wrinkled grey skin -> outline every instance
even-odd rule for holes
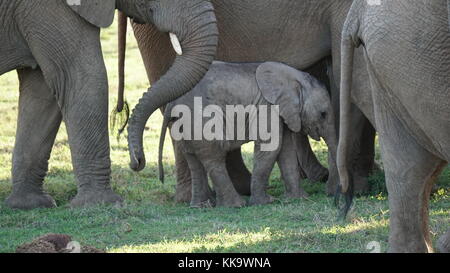
[[[449,30],[450,32],[450,0],[447,0],[448,15],[448,20]]]
[[[337,115],[339,106],[340,52],[340,42],[341,30],[352,0],[275,0],[212,0],[218,24],[220,34],[216,60],[231,62],[253,62],[276,61],[285,63],[291,66],[304,71],[311,66],[320,62],[324,57],[333,55],[333,66],[329,74],[331,78],[331,89],[333,105]],[[170,48],[170,42],[166,35],[161,34],[155,27],[150,25],[133,25],[134,30],[146,68],[150,82],[153,83],[161,77],[171,65],[175,56],[174,52]],[[355,108],[352,116],[354,127],[353,151],[351,153],[355,158],[353,167],[357,191],[363,192],[368,189],[367,177],[374,164],[374,129],[361,112]],[[176,200],[181,201],[190,201],[190,173],[186,162],[174,143],[177,169],[177,189]],[[230,153],[230,162],[234,162],[233,166],[228,166],[230,170],[239,180],[249,182],[250,175],[243,165],[239,149]],[[357,62],[361,61],[359,68],[355,73],[354,88],[363,90],[368,88],[368,78],[362,54],[358,52]],[[310,172],[316,174],[323,173],[318,177],[309,177],[315,180],[320,180],[327,176],[326,170],[318,164],[314,156],[310,154],[311,162],[307,165],[314,169],[322,171]],[[331,194],[335,193],[339,175],[335,172],[330,175],[327,192]],[[371,105],[368,98],[358,98],[366,101],[362,109],[365,114],[371,114]]]
[[[371,6],[362,0],[356,0],[353,5],[346,21],[342,39],[341,128],[338,155],[338,164],[341,183],[344,191],[351,186],[351,176],[348,172],[348,152],[350,143],[350,106],[352,74],[352,61],[355,47],[361,46],[365,53],[370,78],[372,103],[374,107],[372,118],[379,134],[381,153],[385,169],[387,187],[389,193],[390,223],[389,252],[428,252],[432,251],[428,221],[428,206],[431,189],[436,179],[450,160],[450,109],[449,105],[450,97],[449,89],[450,83],[450,33],[448,27],[447,0],[409,0],[381,1],[381,5]],[[449,242],[449,232],[439,242]],[[352,90],[352,94],[363,90]],[[359,106],[359,100],[353,100]]]
[[[436,248],[439,253],[450,253],[450,228],[445,234],[438,239]]]
[[[157,25],[161,22],[166,22],[169,24],[157,28],[161,31],[172,31],[178,37],[183,53],[175,58],[171,67],[159,80],[152,84],[152,86],[143,96],[135,107],[129,121],[128,132],[128,142],[131,162],[130,167],[135,171],[141,171],[145,166],[146,162],[142,142],[145,125],[149,117],[154,111],[172,101],[191,90],[201,79],[208,69],[216,54],[218,39],[218,31],[216,23],[216,19],[212,4],[207,0],[162,0],[160,1],[150,1],[159,12],[153,12],[153,18]],[[169,6],[173,8],[170,12],[167,12]]]
[[[48,169],[48,161],[61,120],[66,123],[74,170],[78,183],[78,193],[71,202],[71,206],[82,206],[99,203],[116,203],[122,200],[110,187],[110,154],[108,132],[108,87],[106,70],[102,56],[99,33],[99,27],[106,27],[112,23],[116,7],[139,22],[155,24],[161,31],[170,31],[182,37],[190,36],[192,28],[187,15],[174,21],[172,16],[179,7],[174,1],[164,0],[162,5],[159,1],[137,0],[97,0],[81,1],[81,6],[69,6],[65,0],[36,0],[30,1],[0,0],[0,75],[17,68],[20,82],[19,114],[12,166],[12,176],[13,190],[5,202],[10,208],[29,209],[40,207],[55,207],[55,201],[42,190],[43,181]],[[166,90],[156,91],[155,95],[164,97]],[[214,32],[210,38],[214,41],[206,49],[210,49],[216,39]],[[211,28],[217,28],[214,23],[210,23]],[[208,21],[213,16],[207,14]],[[195,66],[189,65],[196,72]]]
[[[205,76],[192,91],[168,105],[165,112],[160,144],[160,167],[162,157],[161,153],[167,125],[175,105],[185,105],[194,113],[194,97],[202,97],[203,107],[214,105],[219,106],[226,115],[226,105],[279,105],[280,125],[279,134],[280,144],[275,151],[265,151],[261,150],[262,139],[255,140],[254,162],[253,173],[251,179],[251,191],[250,204],[257,205],[270,203],[273,199],[266,191],[270,174],[277,160],[286,186],[286,196],[298,198],[306,196],[305,192],[299,187],[300,175],[295,145],[295,134],[287,132],[303,133],[310,136],[317,140],[322,136],[329,145],[331,151],[335,152],[337,147],[336,134],[334,127],[334,116],[326,87],[308,73],[302,72],[281,63],[268,62],[263,64],[253,63],[232,63],[214,62]],[[244,140],[179,140],[188,162],[193,180],[191,207],[201,207],[212,203],[212,193],[207,182],[207,173],[211,177],[216,195],[216,206],[239,207],[245,205],[245,201],[241,198],[235,189],[228,173],[225,162],[227,152],[238,149],[245,143],[250,141],[248,137]],[[235,121],[234,129],[244,127],[248,133],[249,123],[247,118],[245,126]],[[192,133],[194,129],[194,119],[192,115]],[[204,125],[210,118],[203,118]]]

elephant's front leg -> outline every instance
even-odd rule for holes
[[[280,170],[285,186],[285,197],[290,198],[304,198],[309,196],[300,186],[301,180],[307,178],[301,175],[303,172],[299,164],[295,147],[295,145],[292,138],[294,133],[292,132],[285,126],[284,129],[282,146],[279,154],[277,160]]]
[[[321,164],[312,150],[308,137],[308,136],[301,134],[297,134],[295,139],[296,141],[296,147],[298,148],[297,153],[298,160],[301,168],[305,173],[307,178],[313,181],[322,182],[326,181],[329,175],[328,169],[321,165]]]
[[[74,171],[78,181],[78,192],[74,199],[71,201],[71,205],[75,207],[101,203],[117,203],[123,201],[111,188],[110,182],[111,168],[108,127],[108,93],[106,72],[104,67],[99,66],[91,75],[86,75],[86,78],[80,79],[79,83],[83,83],[79,89],[74,89],[72,93],[66,95],[63,111],[63,117],[67,127]]]
[[[19,112],[15,144],[12,163],[12,174],[13,190],[10,196],[6,200],[6,205],[12,208],[21,209],[30,209],[42,207],[52,207],[56,206],[55,202],[52,197],[43,191],[43,181],[47,173],[49,160],[52,147],[62,119],[61,113],[56,101],[45,81],[40,70],[24,69],[18,71],[20,83]]]
[[[254,164],[252,176],[251,181],[251,196],[249,201],[250,205],[261,205],[270,203],[274,201],[274,198],[267,193],[270,175],[272,171],[278,155],[281,148],[282,142],[279,146],[276,151],[261,151],[261,143],[255,141],[254,154],[254,158],[253,160]]]
[[[58,12],[49,13],[47,5],[36,5],[36,9],[31,9],[27,17],[17,21],[23,31],[28,34],[23,36],[33,56],[39,65],[46,82],[59,105],[67,130],[72,159],[73,168],[78,182],[78,192],[70,205],[81,206],[100,203],[114,203],[123,200],[112,191],[110,184],[111,164],[109,156],[108,115],[108,88],[107,75],[102,53],[100,38],[100,29],[88,23],[67,7],[65,3],[59,1],[55,1],[54,7]],[[49,16],[41,16],[45,13]]]

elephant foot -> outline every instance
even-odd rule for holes
[[[122,204],[123,200],[120,196],[113,192],[112,189],[101,190],[91,190],[93,191],[84,190],[83,192],[79,192],[72,200],[70,203],[71,207],[87,207],[96,205],[101,204],[111,204],[118,205]]]
[[[219,207],[223,207],[240,208],[246,206],[246,202],[241,196],[237,195],[234,197],[221,197],[223,198],[218,197],[216,201],[216,206]]]
[[[215,201],[212,199],[208,199],[204,201],[191,201],[190,207],[193,208],[211,208],[215,206]]]
[[[309,196],[308,192],[307,194],[303,189],[298,190],[300,191],[290,192],[286,192],[284,195],[285,198],[292,199],[301,199],[308,198]]]
[[[263,194],[259,195],[252,195],[250,198],[249,204],[252,206],[257,205],[263,205],[272,203],[274,200],[275,199],[271,196],[267,194]]]
[[[210,208],[215,206],[215,192],[214,192],[209,189],[207,190],[198,196],[194,196],[190,202],[190,207],[193,208]]]
[[[189,179],[179,180],[177,181],[175,197],[175,202],[180,203],[189,203],[191,200],[191,190],[192,186],[190,178]]]
[[[336,193],[339,183],[339,177],[337,176],[330,176],[326,184],[326,192],[327,196],[334,196]]]
[[[327,182],[329,176],[329,172],[327,168],[322,167],[318,172],[314,172],[314,173],[315,174],[310,177],[308,177],[308,179],[314,182]]]
[[[49,194],[41,192],[37,193],[35,192],[13,193],[6,199],[5,203],[9,208],[26,210],[38,208],[53,208],[57,206],[53,198]]]

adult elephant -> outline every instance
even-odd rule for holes
[[[447,4],[448,14],[448,20],[449,32],[450,30],[450,0],[447,0]]]
[[[351,130],[350,125],[351,115],[350,111],[352,71],[352,63],[355,47],[362,45],[367,62],[371,87],[370,94],[374,108],[373,117],[379,136],[382,158],[384,163],[390,210],[390,232],[389,243],[391,252],[427,252],[432,250],[428,221],[428,204],[432,187],[437,178],[450,160],[450,32],[448,25],[447,0],[405,0],[372,2],[363,0],[355,0],[348,15],[342,38],[341,126],[338,158],[339,170],[343,191],[347,191],[352,182],[348,170],[348,154]],[[441,251],[450,251],[449,246],[450,232],[446,232],[446,238],[440,240]],[[362,92],[354,89],[352,93]],[[354,102],[359,105],[357,97]]]
[[[246,0],[212,0],[218,22],[220,36],[216,59],[228,62],[252,62],[275,61],[282,62],[299,69],[305,70],[314,65],[320,65],[320,61],[328,56],[333,55],[333,64],[330,70],[333,103],[337,115],[338,109],[338,92],[340,69],[340,42],[341,30],[352,0],[284,0],[274,1],[264,0],[260,1]],[[171,48],[169,36],[160,32],[156,26],[149,24],[145,25],[133,24],[134,30],[149,78],[151,83],[157,82],[166,72],[174,61],[176,54]],[[367,177],[373,166],[374,150],[374,129],[359,110],[354,109],[354,132],[353,147],[355,176],[361,191],[367,190]],[[158,103],[156,96],[147,93],[138,106],[129,127],[129,136],[131,136],[132,156],[132,167],[137,170],[141,169],[144,160],[141,139],[143,126]],[[177,188],[176,201],[190,201],[190,176],[188,166],[174,143],[177,169]],[[227,166],[234,182],[240,180],[250,182],[250,176],[243,163],[240,150],[228,155]],[[307,147],[304,159],[308,160],[307,177],[321,179],[326,175],[326,170],[319,164],[306,139],[302,141]],[[360,79],[354,86],[361,89],[368,88],[365,67],[362,63],[361,70],[356,73],[355,78]],[[334,193],[337,185],[337,171],[332,171],[327,188],[329,194]],[[237,184],[241,193],[249,192],[249,184]],[[370,105],[366,105],[364,110],[370,113]],[[172,80],[177,80],[177,74]]]
[[[186,46],[185,58],[190,65],[181,65],[192,77],[185,86],[187,90],[199,80],[213,58],[217,43],[217,31],[216,20],[209,3],[200,0],[184,1],[168,0],[158,1],[136,0],[66,0],[44,0],[26,1],[12,0],[0,2],[0,18],[2,25],[0,32],[0,75],[14,69],[18,69],[20,84],[19,113],[15,147],[14,147],[12,176],[13,190],[5,202],[9,207],[23,209],[55,206],[54,199],[43,191],[43,181],[48,169],[48,160],[59,127],[62,120],[66,123],[74,170],[78,183],[78,193],[71,202],[72,207],[100,203],[112,203],[121,202],[121,197],[114,193],[110,185],[110,155],[108,131],[108,89],[107,76],[101,50],[99,28],[109,26],[113,20],[116,7],[139,23],[152,23],[162,31],[171,32],[178,36]],[[164,89],[153,93],[160,98],[159,102],[161,107],[175,96]],[[173,69],[168,71],[168,75],[179,74],[175,65]],[[202,32],[197,32],[199,25],[204,25]],[[164,86],[168,83],[161,80],[160,85]],[[190,51],[200,52],[194,55]]]

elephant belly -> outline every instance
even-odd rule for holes
[[[218,60],[229,62],[254,62],[275,61],[284,63],[299,69],[304,69],[314,64],[331,53],[331,37],[329,26],[323,21],[325,6],[323,0],[313,1],[294,1],[282,0],[274,2],[262,1],[218,1],[213,1],[216,11],[220,36],[217,56]],[[269,4],[273,8],[268,8]]]
[[[0,35],[0,75],[18,68],[29,67],[36,68],[37,65],[27,45],[18,29],[17,25],[14,19],[15,18],[16,4],[17,1],[0,1],[0,18],[1,22]]]
[[[33,69],[36,69],[38,65],[32,55],[28,51],[27,49],[20,49],[20,47],[12,48],[7,48],[0,44],[0,75],[16,69],[22,68],[29,67]]]

